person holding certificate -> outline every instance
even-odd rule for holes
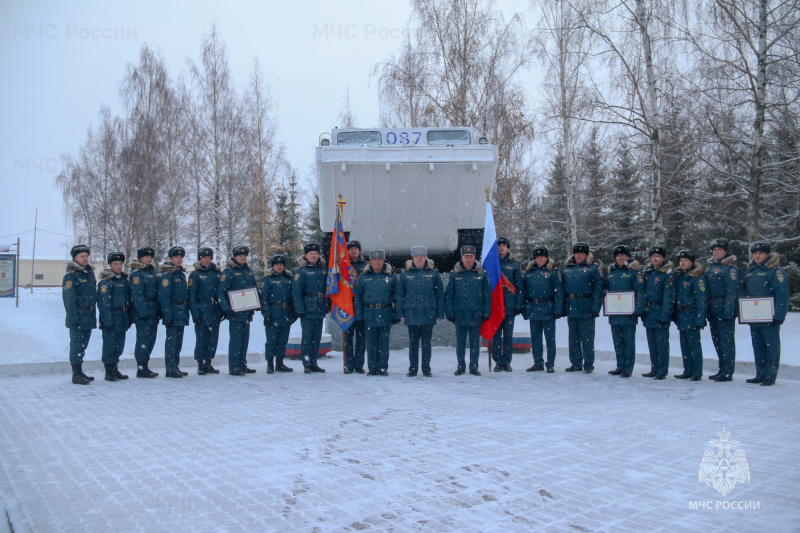
[[[295,313],[300,318],[302,331],[301,340],[301,351],[304,373],[325,373],[324,369],[318,366],[317,360],[322,333],[324,319],[331,309],[331,300],[326,296],[327,268],[320,255],[321,248],[318,243],[309,243],[304,246],[304,255],[298,262],[298,268],[295,273],[292,289],[292,297]]]
[[[780,255],[772,252],[770,245],[765,242],[756,242],[751,245],[752,261],[749,266],[745,278],[743,289],[743,296],[740,300],[740,320],[744,323],[749,323],[755,359],[756,377],[745,380],[749,383],[759,383],[763,386],[775,385],[780,362],[780,327],[785,320],[788,309],[789,293],[788,280],[786,274],[779,266]],[[769,310],[766,317],[763,312],[765,308]]]
[[[608,371],[610,375],[619,376],[625,379],[631,377],[635,361],[635,336],[638,319],[644,312],[644,278],[639,269],[639,261],[631,260],[629,247],[625,245],[618,245],[613,249],[614,263],[609,269],[606,281],[605,312],[609,319],[617,363],[616,370]]]
[[[692,250],[684,249],[679,252],[679,268],[675,274],[676,296],[676,304],[673,319],[679,330],[681,350],[684,370],[682,374],[673,376],[678,379],[687,379],[693,381],[698,381],[702,379],[703,360],[700,330],[705,327],[708,301],[708,295],[703,277],[704,269],[701,265],[696,263],[696,256]]]
[[[657,244],[649,248],[651,264],[644,271],[645,285],[645,298],[646,304],[643,321],[646,330],[651,362],[651,372],[641,374],[645,377],[652,377],[657,380],[664,380],[668,372],[669,362],[669,325],[674,308],[675,292],[673,270],[673,262],[666,261],[667,253],[666,249],[663,245]]]
[[[249,332],[254,310],[260,308],[257,292],[256,282],[253,272],[246,263],[250,248],[246,246],[235,246],[232,251],[232,258],[227,260],[227,268],[223,271],[218,288],[218,299],[221,310],[229,322],[229,374],[235,376],[243,376],[248,373],[255,373],[255,369],[248,368],[246,364],[246,355],[249,343]]]

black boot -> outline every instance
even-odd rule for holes
[[[718,371],[717,373],[710,375],[708,377],[709,380],[714,380],[718,377],[720,376],[721,372]]]
[[[82,364],[80,363],[70,365],[72,368],[72,384],[87,385],[91,382],[82,372]]]
[[[643,372],[642,377],[653,378],[657,375],[655,373],[651,371],[652,372],[644,373]]]
[[[176,367],[175,372],[181,374],[183,376],[188,376],[188,372],[185,372]]]
[[[206,359],[205,362],[205,369],[207,374],[218,374],[221,372],[220,371],[214,368],[211,363],[211,359]]]
[[[622,373],[619,369],[615,369],[613,370],[608,372],[608,374],[615,376],[617,376],[621,374]]]
[[[199,375],[206,375],[207,371],[206,370],[206,360],[198,360],[197,363],[198,364],[197,373]]]
[[[564,370],[567,372],[579,372],[583,370],[581,366],[573,365],[572,365]]]
[[[151,371],[148,367],[148,362],[138,364],[136,378],[154,378],[158,376],[158,373]]]
[[[118,368],[118,364],[114,364],[113,369],[114,375],[120,380],[124,380],[129,378],[128,376],[121,373]]]
[[[267,361],[268,362],[267,373],[268,374],[274,374],[275,371],[274,366],[274,362],[273,358],[269,358]]]
[[[320,373],[324,373],[327,371],[316,364],[313,367],[314,372]]]
[[[502,372],[504,369],[504,365],[499,363],[496,363],[494,368],[493,371],[496,372]]]
[[[526,369],[526,372],[533,372],[542,371],[546,369],[543,365],[535,364],[533,366]]]
[[[114,382],[120,381],[119,380],[115,375],[113,371],[113,365],[111,364],[104,364],[105,372],[104,380]]]
[[[503,365],[503,369],[507,372],[511,372],[513,371],[512,368],[509,363],[506,363]]]
[[[185,376],[184,375],[180,370],[176,368],[175,370],[167,370],[165,374],[165,377],[172,378],[182,378]]]
[[[691,377],[691,375],[686,373],[687,372],[682,372],[684,373],[677,375],[672,376],[677,379],[687,379]]]
[[[250,373],[256,373],[256,369],[248,368],[250,367],[245,366],[244,371],[249,374]]]
[[[282,357],[278,357],[276,363],[276,371],[281,372],[293,372],[293,368],[289,367],[284,364],[284,358]]]

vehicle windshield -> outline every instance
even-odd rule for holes
[[[466,145],[470,144],[470,136],[468,131],[464,130],[435,130],[427,132],[427,140],[429,145]]]
[[[339,132],[337,135],[337,145],[377,146],[381,144],[381,134],[377,131],[357,131],[355,132]]]

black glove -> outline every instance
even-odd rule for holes
[[[202,323],[202,319],[199,317],[193,317],[192,319],[194,324],[198,325]]]
[[[528,313],[523,311],[521,314],[524,320],[529,320],[529,318]]]
[[[667,327],[669,326],[669,322],[667,321],[659,321],[659,326],[663,327]]]
[[[773,320],[773,325],[780,326],[784,323],[784,320]]]
[[[270,317],[265,316],[263,319],[263,322],[264,326],[269,326],[273,323],[273,319]]]
[[[565,315],[561,314],[555,314],[554,317],[555,320],[560,319],[565,317]]]
[[[224,314],[226,319],[230,320],[234,317],[236,313],[231,309],[227,309]]]
[[[592,318],[597,318],[601,315],[599,314],[601,313],[592,311],[591,314]]]
[[[398,319],[396,318],[392,320],[392,324],[395,325],[399,324],[401,323],[401,319]]]
[[[171,320],[163,320],[163,325],[168,328],[173,326],[173,321]]]
[[[454,320],[454,316],[450,316],[446,317],[447,320],[453,323],[454,323],[455,319]]]
[[[487,316],[483,316],[481,317],[483,322],[484,322],[488,321],[491,317],[491,315]]]

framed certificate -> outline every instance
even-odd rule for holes
[[[238,312],[257,309],[261,308],[257,288],[255,287],[237,290],[229,290],[228,295],[231,308],[234,312]]]
[[[762,297],[758,298],[739,298],[739,324],[764,323],[768,323],[773,321],[774,317],[774,297]]]
[[[606,293],[604,304],[604,312],[605,316],[625,315],[633,315],[635,311],[635,292],[631,291],[623,291],[621,292],[610,292]]]

